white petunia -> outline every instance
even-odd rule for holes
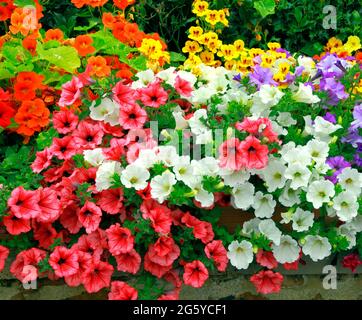
[[[179,156],[175,147],[173,146],[161,146],[156,149],[157,160],[160,161],[169,167],[173,166],[176,162],[178,160]]]
[[[331,200],[329,199],[334,196],[335,192],[334,188],[334,184],[331,181],[327,180],[323,180],[319,181],[315,181],[309,185],[306,196],[307,201],[311,202],[313,205],[314,209],[318,209],[324,204],[322,203],[327,203]]]
[[[182,111],[176,111],[172,112],[172,113],[175,120],[175,130],[180,130],[188,128],[188,122],[184,117],[184,112]]]
[[[245,210],[249,209],[252,204],[253,204],[254,200],[254,194],[255,188],[251,183],[247,182],[245,183],[237,186],[233,188],[231,193],[232,195],[232,202],[235,206],[237,208]]]
[[[286,183],[286,186],[283,191],[279,198],[279,202],[284,206],[287,207],[291,207],[296,204],[299,204],[301,201],[299,197],[299,195],[301,191],[300,189],[295,190],[291,188],[290,187],[291,183],[290,181]]]
[[[310,256],[312,260],[316,262],[317,261],[322,260],[330,255],[332,247],[327,238],[319,236],[309,235],[307,236],[306,236],[304,240],[304,244],[302,248],[304,254]]]
[[[227,255],[230,261],[231,265],[232,265],[238,269],[246,269],[250,266],[249,265],[253,260],[253,247],[251,243],[249,241],[243,240],[240,242],[236,241],[232,241],[228,247],[228,250]]]
[[[287,263],[293,263],[299,258],[300,248],[298,245],[297,241],[288,235],[281,237],[279,245],[273,244],[272,245],[272,251],[275,258],[278,262],[282,264]]]
[[[139,153],[138,157],[134,163],[135,164],[142,167],[149,169],[149,168],[153,167],[154,164],[157,163],[158,159],[155,152],[155,149],[141,149],[139,152]]]
[[[296,146],[298,147],[291,148],[283,153],[282,156],[283,160],[287,162],[290,165],[295,164],[299,164],[304,167],[308,166],[311,162],[311,157],[305,146]]]
[[[309,211],[305,211],[299,208],[297,208],[295,213],[293,214],[291,218],[293,222],[292,226],[293,230],[298,231],[296,232],[301,232],[309,230],[309,228],[313,226],[314,220],[314,215],[313,213]]]
[[[338,124],[334,124],[324,119],[323,117],[317,116],[315,120],[314,121],[312,132],[313,135],[320,140],[324,141],[328,143],[333,139],[329,136],[333,133],[339,129],[343,127]]]
[[[129,164],[122,172],[121,177],[121,181],[123,185],[127,188],[134,188],[137,190],[142,190],[146,188],[148,184],[147,181],[150,177],[150,174],[148,170],[140,166],[133,164]]]
[[[291,180],[291,182],[290,187],[295,190],[301,187],[306,187],[308,184],[311,174],[310,170],[306,167],[298,163],[296,163],[291,165],[287,168],[285,172],[285,176],[286,178]]]
[[[96,148],[92,150],[85,150],[83,151],[84,159],[87,162],[92,166],[94,167],[98,167],[105,161],[105,157],[104,157],[102,148]]]
[[[247,221],[243,223],[242,231],[240,233],[242,236],[251,237],[254,232],[256,234],[260,232],[259,227],[259,225],[261,221],[259,218],[254,218],[252,219]]]
[[[284,127],[288,127],[297,124],[297,121],[292,118],[291,113],[287,112],[280,112],[278,115],[277,119],[276,119],[279,124]]]
[[[192,94],[191,99],[192,103],[197,104],[205,104],[211,97],[217,93],[216,90],[211,87],[202,87],[193,91]]]
[[[266,84],[265,84],[260,87],[259,93],[260,91],[260,98],[263,104],[273,107],[272,106],[276,106],[284,95],[284,93],[277,88],[277,87]]]
[[[218,174],[220,170],[219,163],[218,165],[218,160],[212,157],[206,157],[200,160],[192,160],[191,163],[192,167],[193,165],[195,175],[202,176],[216,177]]]
[[[108,189],[112,186],[113,182],[113,178],[115,174],[121,174],[122,169],[120,163],[116,161],[106,161],[108,162],[103,162],[99,167],[96,174],[96,188],[99,192],[100,191]]]
[[[311,76],[313,77],[314,76],[316,72],[315,63],[313,59],[309,57],[305,56],[299,56],[297,60],[298,61],[298,65],[304,67],[303,72],[303,73],[307,73]]]
[[[349,168],[344,168],[342,172],[338,176],[338,181],[339,183],[345,190],[350,192],[358,196],[361,194],[362,188],[362,173],[360,173],[355,169],[348,167]]]
[[[104,98],[101,102],[97,107],[95,102],[94,101],[90,107],[90,118],[97,121],[103,121],[112,125],[116,125],[119,124],[118,117],[119,119],[119,109],[120,109],[119,105],[115,102],[108,98]]]
[[[190,160],[190,156],[180,156],[174,163],[173,171],[175,174],[177,180],[185,182],[185,184],[187,184],[191,182],[195,179],[194,174],[194,168],[195,167],[191,166]]]
[[[292,96],[295,101],[305,103],[311,104],[318,103],[320,100],[321,99],[317,96],[313,94],[313,90],[311,86],[300,83],[299,86],[298,91],[293,94]]]
[[[267,238],[272,241],[273,241],[274,244],[279,245],[280,243],[281,238],[282,234],[280,230],[277,227],[274,221],[270,219],[265,219],[267,220],[262,220],[259,225],[259,229],[262,234]]]
[[[333,207],[336,211],[336,215],[338,216],[340,220],[346,222],[351,220],[355,217],[357,216],[359,207],[358,201],[356,195],[349,191],[345,191],[337,195],[333,200]]]
[[[250,176],[250,172],[246,170],[242,170],[236,171],[224,168],[222,168],[219,173],[222,178],[223,178],[224,182],[224,184],[228,186],[233,187],[237,186],[238,184],[242,184],[249,180]]]
[[[267,188],[269,192],[273,192],[277,189],[282,188],[285,186],[286,180],[285,176],[286,167],[281,160],[274,160],[269,162],[268,166],[261,171],[262,175],[262,177],[266,183]]]
[[[255,194],[254,198],[254,202],[252,205],[255,211],[255,216],[259,218],[271,218],[273,215],[276,204],[276,200],[273,200],[273,196],[269,194],[264,194],[260,191]]]
[[[139,79],[131,84],[132,89],[138,89],[147,87],[150,83],[154,82],[155,78],[155,75],[153,71],[149,69],[144,71],[138,72],[135,76]]]
[[[174,86],[175,80],[177,75],[175,71],[176,71],[176,69],[175,67],[171,67],[169,68],[161,71],[156,74],[156,77],[163,80],[163,81],[172,86]]]
[[[173,187],[176,183],[175,175],[169,171],[165,171],[162,175],[157,176],[152,179],[150,184],[151,188],[151,194],[152,198],[157,200],[159,203],[163,203],[171,193],[173,189]]]
[[[329,148],[328,143],[314,139],[307,143],[306,148],[309,153],[311,157],[316,163],[323,164],[327,158],[328,156]]]
[[[337,229],[337,233],[340,235],[345,236],[348,242],[349,242],[349,247],[348,245],[347,250],[349,250],[356,246],[356,231],[351,226],[347,224],[343,224]]]

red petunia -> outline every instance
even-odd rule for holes
[[[162,266],[152,261],[148,253],[146,253],[146,255],[144,257],[144,270],[150,272],[150,273],[158,278],[161,278],[168,272],[172,269],[172,265],[166,266]]]
[[[103,288],[110,286],[111,279],[114,269],[112,265],[108,263],[93,259],[93,261],[88,269],[84,272],[83,277],[83,284],[85,288],[88,293],[94,293],[99,291]]]
[[[4,268],[5,266],[5,262],[8,257],[9,253],[9,249],[1,245],[0,246],[0,273]]]
[[[209,259],[213,259],[216,266],[219,271],[223,272],[226,270],[228,263],[229,260],[227,256],[227,251],[224,246],[221,240],[214,240],[206,245],[204,250],[206,255]]]
[[[49,188],[43,188],[45,189],[40,189],[38,190],[39,194],[39,200],[38,204],[40,209],[40,212],[38,216],[37,215],[37,220],[41,222],[53,222],[58,219],[58,218],[60,214],[60,202],[55,191]]]
[[[117,270],[124,272],[127,272],[132,274],[136,274],[138,271],[140,267],[141,262],[141,258],[139,254],[135,251],[137,250],[132,249],[131,251],[117,255],[115,257],[117,264]]]
[[[172,222],[172,218],[170,210],[166,211],[161,207],[157,207],[155,208],[150,210],[148,214],[148,218],[152,221],[152,226],[156,232],[163,234],[167,234],[170,233]]]
[[[123,206],[123,191],[120,187],[116,189],[111,189],[102,191],[99,195],[99,197],[97,201],[97,205],[104,211],[108,213],[113,215],[114,214],[120,213],[120,211]]]
[[[141,102],[146,106],[154,108],[158,108],[166,103],[168,99],[168,93],[163,89],[158,81],[156,81],[150,84],[145,88],[139,89],[139,94]]]
[[[182,218],[182,222],[188,227],[193,229],[193,234],[196,238],[200,240],[205,244],[206,244],[214,239],[214,234],[211,223],[204,221],[202,221],[194,217],[188,213],[186,213]]]
[[[79,251],[84,252],[90,254],[93,258],[98,260],[100,259],[102,254],[103,254],[103,248],[101,244],[95,239],[89,235],[82,235],[78,240],[78,242],[74,244],[72,248],[76,249],[79,253]]]
[[[269,151],[267,145],[262,145],[258,139],[253,136],[248,136],[245,140],[240,143],[237,149],[237,152],[242,155],[241,160],[240,160],[243,166],[248,169],[262,169],[266,167],[268,162],[268,155]]]
[[[71,234],[75,234],[78,233],[82,226],[82,225],[78,218],[80,209],[75,203],[71,203],[64,208],[62,212],[59,220],[63,227],[67,229]]]
[[[261,266],[266,267],[269,269],[273,269],[277,267],[278,267],[278,263],[273,254],[271,251],[265,251],[261,249],[260,248],[256,255],[256,260]]]
[[[143,127],[143,126],[147,120],[147,112],[143,109],[137,104],[132,104],[134,105],[128,105],[121,108],[119,114],[119,122],[123,128],[123,129],[128,130],[133,130],[138,129]]]
[[[83,282],[83,273],[88,269],[91,267],[92,260],[92,256],[88,253],[81,251],[76,251],[76,252],[78,259],[78,263],[79,267],[77,272],[74,274],[67,276],[63,277],[67,285],[71,287],[76,287],[82,284]]]
[[[31,230],[31,226],[30,219],[18,218],[12,213],[9,214],[11,215],[3,217],[3,223],[6,228],[7,232],[12,235],[18,235],[22,233],[26,233],[30,231]]]
[[[54,271],[56,276],[62,277],[69,276],[73,275],[78,272],[79,268],[78,257],[77,252],[72,249],[68,249],[65,247],[57,246],[51,254],[50,253],[49,262],[50,266],[52,267]]]
[[[184,270],[183,279],[185,284],[193,287],[198,288],[202,287],[209,276],[208,270],[207,269],[201,261],[197,260],[194,261],[190,263],[185,263]]]
[[[162,236],[155,243],[150,245],[148,249],[148,256],[151,261],[161,266],[168,266],[172,265],[175,260],[179,257],[180,253],[180,249],[171,237]]]
[[[76,127],[78,123],[78,116],[74,114],[75,113],[70,110],[64,109],[63,110],[56,112],[53,113],[53,118],[52,120],[54,128],[61,134],[67,134],[75,130]]]
[[[50,152],[59,159],[61,160],[70,159],[79,151],[79,147],[75,140],[75,138],[71,136],[66,136],[62,138],[54,138],[52,144],[50,148]]]
[[[111,284],[111,291],[108,296],[109,301],[110,300],[137,300],[138,296],[138,294],[137,290],[130,286],[126,283],[122,281],[113,281]]]
[[[8,205],[10,209],[14,214],[17,218],[21,218],[28,219],[37,217],[40,213],[40,209],[38,205],[39,199],[39,193],[36,191],[27,191],[21,186],[13,190],[9,199],[8,200]]]
[[[34,161],[31,165],[33,172],[38,173],[39,173],[50,166],[51,165],[52,153],[49,148],[47,148],[42,151],[40,151],[36,153],[36,157]]]
[[[46,249],[48,249],[53,243],[57,236],[58,235],[56,229],[50,224],[52,223],[34,223],[33,227],[34,231],[33,236],[35,240],[39,241],[39,247]]]
[[[81,209],[78,216],[79,220],[83,226],[88,234],[94,231],[98,228],[101,221],[102,213],[101,209],[92,202],[87,201],[83,207]]]
[[[280,273],[274,272],[270,270],[265,271],[263,270],[253,275],[250,279],[250,280],[254,285],[258,293],[264,294],[277,293],[281,290],[281,286],[283,282],[283,277]]]
[[[358,267],[358,266],[362,264],[362,262],[357,254],[349,254],[343,258],[342,264],[344,268],[348,268],[354,273]]]
[[[106,232],[108,240],[109,251],[110,251],[112,255],[118,255],[122,253],[126,253],[131,251],[133,249],[134,245],[134,237],[129,229],[121,227],[118,223],[116,223],[107,229]]]

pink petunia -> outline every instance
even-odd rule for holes
[[[40,212],[38,216],[37,215],[37,220],[41,222],[53,222],[58,219],[58,218],[60,214],[60,202],[55,191],[49,188],[43,188],[45,189],[40,189],[38,190],[39,194],[39,200],[38,204],[40,209]]]
[[[241,162],[244,167],[248,169],[262,169],[266,167],[268,163],[268,155],[269,151],[267,145],[262,145],[258,139],[253,136],[248,136],[245,140],[240,143],[237,149],[237,152],[242,155]]]
[[[187,81],[178,76],[177,76],[175,80],[175,88],[178,94],[179,93],[181,96],[186,97],[190,97],[192,93],[193,89],[191,84]]]
[[[204,250],[207,257],[210,259],[214,260],[214,262],[216,266],[219,271],[223,272],[226,270],[228,263],[229,260],[227,256],[227,251],[224,246],[221,240],[214,240],[206,245]]]
[[[36,157],[34,161],[31,165],[33,172],[38,173],[39,173],[47,168],[51,165],[52,153],[49,148],[47,148],[42,151],[40,151],[36,153]]]
[[[261,249],[260,248],[256,255],[256,260],[261,266],[266,267],[269,269],[273,269],[277,267],[278,267],[278,263],[273,254],[271,251],[265,251]]]
[[[53,112],[53,118],[52,120],[54,128],[61,134],[66,134],[70,133],[76,129],[78,122],[78,116],[74,114],[71,110],[65,109],[62,110],[57,112]]]
[[[238,148],[240,144],[241,143],[239,139],[235,138],[232,138],[222,143],[219,148],[219,159],[220,163],[219,164],[221,168],[224,168],[237,171],[241,170],[242,166],[243,166],[242,159],[242,155],[238,149]]]
[[[104,134],[99,124],[86,121],[81,121],[83,122],[80,122],[77,128],[73,133],[73,136],[75,141],[79,146],[83,147],[94,148],[102,143],[102,139],[104,135]]]
[[[105,190],[100,193],[97,201],[97,205],[104,211],[108,213],[113,215],[119,213],[120,213],[120,211],[123,206],[123,190],[120,188],[116,188],[118,189],[113,189]]]
[[[119,114],[119,122],[123,128],[123,129],[128,130],[132,130],[142,128],[145,123],[147,120],[147,112],[143,109],[137,104],[132,104],[134,105],[128,105],[121,108]]]
[[[103,288],[110,286],[111,279],[114,269],[112,265],[106,262],[102,262],[102,261],[94,259],[89,268],[87,268],[82,277],[82,281],[85,288],[88,293],[94,293],[99,291]]]
[[[62,107],[69,106],[75,103],[81,96],[81,90],[84,86],[81,80],[76,77],[73,77],[71,81],[66,82],[62,87],[61,98],[60,96],[59,105]]]
[[[7,232],[12,235],[18,235],[22,233],[26,233],[30,231],[31,229],[30,219],[18,218],[12,213],[9,214],[11,215],[3,217],[3,223],[6,228]]]
[[[115,100],[122,108],[128,106],[132,106],[135,102],[135,92],[130,86],[124,85],[120,80],[115,86],[112,90],[114,102]]]
[[[168,93],[163,89],[158,81],[156,81],[150,84],[145,88],[139,89],[139,96],[142,103],[146,106],[154,108],[158,108],[166,103],[168,99]]]
[[[76,142],[74,137],[72,136],[66,136],[62,138],[54,138],[52,144],[50,148],[50,152],[59,159],[61,160],[65,160],[70,159],[76,154],[79,152],[79,146]]]
[[[136,274],[139,270],[141,262],[141,258],[139,254],[135,251],[137,250],[132,249],[132,250],[126,253],[122,253],[118,255],[115,256],[115,257],[117,264],[117,270],[124,272],[127,272],[132,274]]]
[[[150,245],[148,249],[148,256],[151,261],[161,266],[168,266],[172,265],[175,260],[179,257],[180,253],[180,249],[171,237],[161,236],[155,243]]]
[[[4,268],[5,266],[5,262],[8,257],[9,253],[9,249],[1,245],[0,246],[0,273]]]

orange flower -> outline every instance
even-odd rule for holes
[[[23,47],[27,50],[34,56],[36,54],[36,50],[37,44],[36,37],[34,37],[34,34],[32,34],[23,39],[22,43]]]
[[[32,84],[28,82],[20,81],[21,82],[16,82],[16,84],[14,86],[14,96],[16,100],[20,101],[27,100],[31,100],[35,98],[36,96],[36,92]]]
[[[34,31],[39,27],[37,17],[37,10],[34,8],[29,8],[25,7],[23,8],[16,8],[13,12],[11,16],[11,24],[9,28],[10,30],[13,34],[18,34],[19,32],[24,36],[28,36],[29,32]]]
[[[109,75],[111,70],[106,61],[105,58],[104,58],[100,56],[93,56],[88,59],[88,66],[90,69],[90,73],[89,71],[90,76],[104,77]]]
[[[362,51],[360,52],[358,52],[355,57],[356,57],[356,60],[360,63],[362,63]]]
[[[86,35],[79,35],[81,36],[77,36],[75,40],[74,46],[78,52],[79,55],[83,57],[94,52],[95,50],[96,49],[92,46],[93,40],[90,36]]]
[[[21,72],[17,75],[16,80],[18,82],[26,82],[32,85],[34,89],[43,89],[44,85],[42,83],[43,79],[44,81],[44,76],[42,75],[40,75],[34,72]]]
[[[87,4],[87,1],[83,0],[71,0],[71,1],[74,5],[75,7],[80,8]]]
[[[135,2],[135,0],[113,0],[114,5],[118,8],[122,10],[124,10],[130,5],[134,4]]]
[[[94,8],[96,7],[100,7],[104,5],[104,4],[108,2],[108,0],[90,0],[86,1],[88,2],[87,4]]]
[[[45,34],[45,41],[48,41],[53,40],[61,42],[64,38],[64,36],[63,32],[59,29],[49,29]]]
[[[28,137],[32,136],[35,132],[39,132],[44,127],[48,125],[49,121],[50,112],[45,106],[44,101],[40,99],[36,99],[32,101],[23,101],[15,117],[15,121],[19,126],[16,131],[18,133]]]
[[[102,17],[102,22],[105,27],[112,30],[115,22],[115,17],[111,14],[113,13],[105,12]]]

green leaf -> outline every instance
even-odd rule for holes
[[[179,53],[175,52],[170,52],[170,58],[171,62],[184,62],[186,59],[187,58],[183,55]]]
[[[271,14],[274,14],[275,10],[275,1],[273,0],[259,0],[254,2],[254,7],[259,13],[262,17],[263,18]]]
[[[38,44],[37,51],[39,56],[39,60],[45,60],[54,65],[58,67],[63,69],[68,72],[73,72],[80,67],[81,63],[78,54],[77,50],[73,47],[61,46],[57,48],[52,48],[46,51],[42,45]]]
[[[87,31],[93,28],[99,24],[100,22],[100,20],[98,19],[90,19],[89,21],[89,25],[87,26],[78,26],[73,29],[76,31]]]
[[[58,133],[54,128],[50,128],[48,131],[44,131],[39,134],[37,139],[36,140],[37,145],[40,150],[42,150],[51,145],[53,140],[55,137],[59,137]]]
[[[35,6],[35,4],[34,0],[15,0],[14,3],[14,5],[20,7],[31,6]]]

